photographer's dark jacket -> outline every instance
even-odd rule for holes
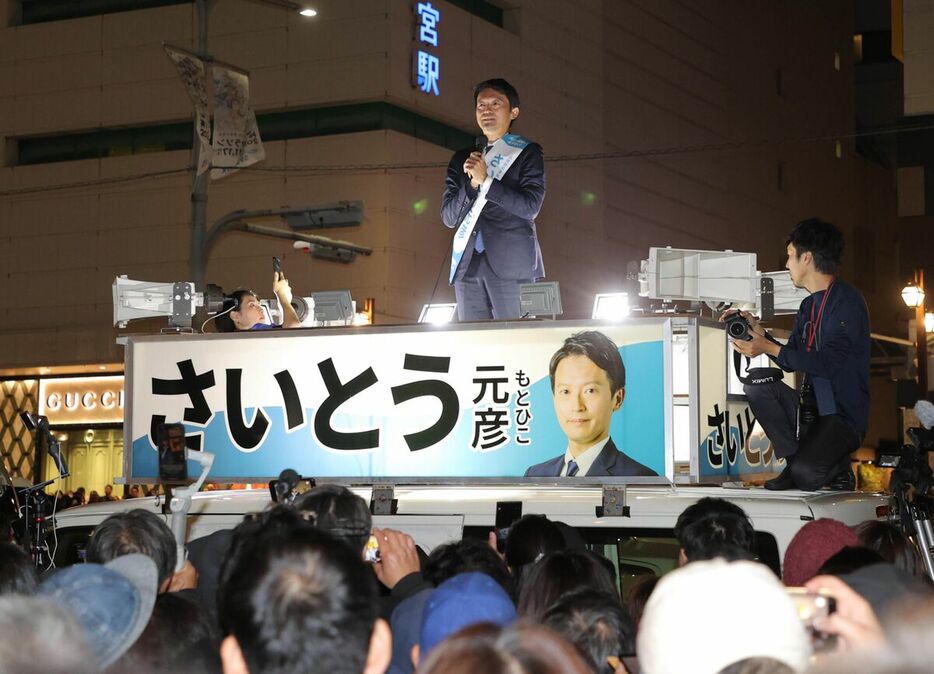
[[[799,308],[789,340],[774,360],[783,370],[801,372],[806,374],[814,389],[820,416],[839,414],[855,430],[861,434],[867,430],[869,409],[870,335],[868,311],[864,298],[856,288],[837,279],[831,287],[818,328],[815,343],[810,352],[806,350],[809,326],[812,314],[816,317],[826,291],[819,291],[804,299]]]

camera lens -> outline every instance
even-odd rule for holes
[[[739,314],[736,314],[727,319],[725,327],[727,335],[733,339],[744,340],[752,339],[749,335],[749,326],[745,318]]]
[[[744,336],[746,332],[746,327],[741,321],[735,321],[729,324],[728,329],[730,335],[736,338]]]

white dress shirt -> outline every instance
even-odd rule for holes
[[[563,466],[561,471],[560,476],[567,476],[569,462],[573,460],[577,463],[579,469],[576,475],[581,477],[587,475],[593,463],[597,458],[610,439],[608,434],[606,438],[587,449],[576,458],[571,453],[570,448],[566,449]]]

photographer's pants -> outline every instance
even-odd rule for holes
[[[768,437],[778,457],[788,459],[790,475],[796,487],[803,490],[817,490],[829,483],[843,468],[849,469],[849,455],[859,448],[860,438],[856,431],[838,415],[819,416],[809,427],[800,441],[796,440],[798,393],[793,389],[777,381],[767,385],[746,385],[744,389],[752,411]]]
[[[744,384],[744,391],[752,411],[768,436],[777,457],[786,458],[796,453],[798,446],[796,434],[797,424],[797,409],[799,398],[797,391],[781,382],[775,382],[768,384],[756,385]]]

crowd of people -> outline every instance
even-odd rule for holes
[[[106,502],[120,500],[120,497],[114,493],[112,484],[106,484],[103,495],[93,489],[89,494],[85,487],[81,486],[73,490],[64,491],[60,490],[55,493],[54,500],[54,507],[58,511],[88,503]],[[133,498],[141,496],[140,487],[135,485],[134,486],[136,490],[135,496],[128,493],[126,498]]]
[[[140,508],[111,515],[95,529],[86,549],[86,562],[39,576],[26,553],[11,543],[0,543],[0,673],[173,672],[379,674],[560,674],[623,672],[651,674],[785,674],[797,672],[928,672],[934,650],[922,635],[934,627],[934,594],[912,542],[895,525],[873,520],[854,528],[827,518],[803,525],[786,550],[781,573],[757,560],[757,535],[744,510],[726,500],[704,497],[681,513],[674,532],[680,549],[676,568],[660,577],[646,576],[621,596],[618,569],[606,558],[588,549],[575,529],[538,515],[525,515],[510,528],[501,553],[494,532],[487,541],[464,537],[424,553],[407,533],[373,527],[367,502],[343,487],[322,484],[300,496],[293,505],[277,505],[247,517],[235,529],[218,531],[188,543],[188,559],[179,565],[174,538],[162,518]],[[832,596],[837,610],[809,619],[788,589],[799,585],[813,596]],[[373,537],[379,547],[378,559],[366,555]]]
[[[88,492],[83,486],[67,491],[57,490],[54,496],[54,503],[47,504],[47,509],[50,514],[54,505],[55,511],[59,511],[72,507],[93,503],[119,501],[125,499],[131,499],[164,495],[164,489],[157,484],[142,485],[138,484],[124,485],[122,489],[122,496],[118,495],[111,484],[106,484],[102,494],[95,490]],[[203,491],[212,491],[220,489],[266,488],[265,484],[257,485],[234,483],[225,483],[221,484],[207,483],[202,487]]]

